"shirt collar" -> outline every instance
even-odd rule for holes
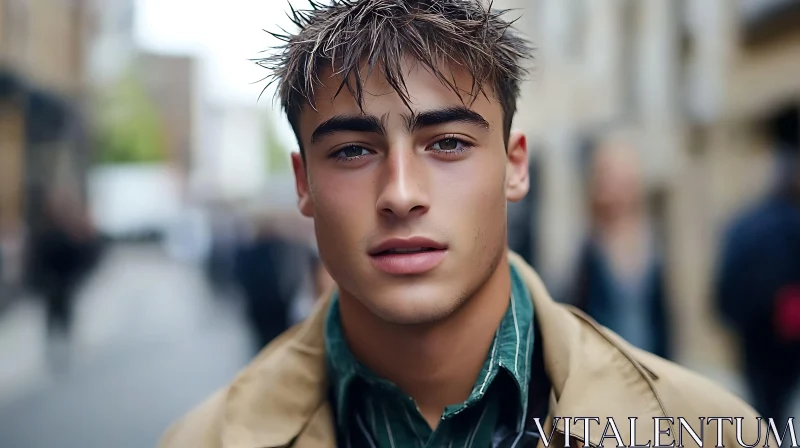
[[[470,395],[465,403],[448,407],[444,414],[455,414],[481,400],[501,369],[505,370],[514,380],[518,390],[519,416],[523,421],[527,408],[534,334],[533,323],[534,312],[527,288],[515,267],[511,266],[511,300],[504,316],[497,330],[487,358]],[[356,380],[371,384],[384,382],[356,359],[349,348],[342,330],[338,302],[338,293],[334,293],[325,324],[325,343],[327,364],[330,377],[338,424],[346,429],[350,400],[350,390]]]
[[[511,265],[511,298],[509,306],[499,327],[494,343],[497,347],[497,357],[498,367],[507,371],[513,378],[518,388],[520,411],[519,415],[523,418],[528,406],[529,388],[534,341],[534,308],[527,289],[522,279],[515,268]]]
[[[354,357],[346,341],[341,324],[339,305],[339,295],[337,290],[333,295],[325,324],[325,344],[326,358],[332,392],[335,403],[335,413],[337,417],[337,422],[341,423],[346,420],[349,394],[352,385],[358,378],[371,379],[375,376]]]

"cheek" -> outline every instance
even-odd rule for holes
[[[444,215],[450,217],[449,226],[465,228],[471,228],[473,232],[484,233],[505,222],[506,199],[505,192],[505,163],[494,160],[479,160],[469,160],[462,164],[453,164],[442,169],[439,176],[434,176],[437,180],[438,201],[435,205],[442,209]]]
[[[309,189],[311,198],[314,208],[314,217],[319,238],[329,236],[336,241],[320,241],[320,244],[336,245],[338,241],[342,243],[357,238],[363,233],[363,229],[370,226],[369,218],[374,212],[374,203],[370,189],[365,187],[364,182],[369,180],[362,179],[355,173],[346,173],[351,175],[335,174],[320,172],[312,174]]]

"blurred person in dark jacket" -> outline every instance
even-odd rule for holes
[[[744,375],[755,407],[764,416],[785,422],[792,393],[796,387],[800,371],[800,140],[798,134],[800,119],[797,106],[780,110],[770,122],[770,130],[776,141],[777,182],[767,196],[742,212],[729,226],[724,235],[717,282],[717,304],[723,318],[737,334],[743,358]]]
[[[639,161],[633,134],[624,130],[613,132],[601,140],[592,153],[589,196],[590,220],[590,232],[580,251],[572,300],[574,304],[598,321],[638,347],[665,358],[670,358],[670,328],[666,304],[662,262],[659,249],[647,211]]]
[[[304,279],[308,278],[313,252],[311,248],[281,228],[284,223],[276,223],[277,219],[257,224],[252,238],[239,244],[235,257],[235,276],[245,298],[247,316],[255,336],[255,349],[257,352],[292,325],[291,312],[292,302],[300,290]]]
[[[243,226],[239,218],[235,215],[234,210],[223,208],[219,210],[213,210],[211,223],[212,233],[210,250],[204,264],[204,273],[217,298],[229,297],[229,287],[236,285],[236,260],[237,248],[241,243],[244,232]]]
[[[33,260],[33,285],[42,295],[45,301],[47,330],[50,342],[69,339],[72,328],[74,301],[77,288],[96,263],[100,253],[101,243],[87,212],[79,199],[62,191],[55,189],[44,197],[42,221],[33,235],[31,253]]]
[[[320,297],[329,292],[335,287],[334,283],[330,275],[321,260],[316,250],[309,250],[307,277],[301,284],[299,289],[292,300],[290,314],[290,323],[293,325],[303,321],[312,315]]]

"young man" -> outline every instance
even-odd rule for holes
[[[285,47],[263,63],[274,71],[282,103],[296,134],[300,150],[293,158],[300,211],[314,219],[320,255],[337,288],[320,302],[313,316],[272,342],[233,382],[172,427],[163,439],[162,447],[231,448],[364,446],[368,447],[533,446],[540,441],[537,421],[542,422],[547,440],[564,447],[564,436],[600,445],[608,417],[614,418],[623,443],[631,443],[630,417],[639,417],[637,443],[644,443],[654,435],[654,417],[685,417],[696,426],[699,416],[745,416],[745,435],[749,444],[758,425],[752,409],[715,385],[666,361],[636,349],[576,311],[553,303],[533,270],[507,248],[506,202],[522,200],[528,190],[528,156],[524,134],[510,130],[528,46],[498,13],[488,11],[479,0],[339,0],[294,14],[299,33],[284,37]],[[597,417],[602,425],[591,420],[564,425],[559,417]],[[713,426],[701,434],[709,445],[717,442]],[[735,430],[727,428],[725,443],[735,443]],[[677,430],[678,420],[660,426]]]

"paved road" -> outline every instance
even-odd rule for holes
[[[153,447],[167,424],[205,396],[227,382],[247,361],[250,355],[249,337],[239,311],[232,301],[213,300],[197,269],[168,259],[154,246],[125,246],[112,249],[104,263],[82,291],[77,309],[75,338],[69,349],[69,367],[61,373],[54,373],[47,365],[42,308],[33,300],[20,301],[0,317],[0,448],[134,448]]]

